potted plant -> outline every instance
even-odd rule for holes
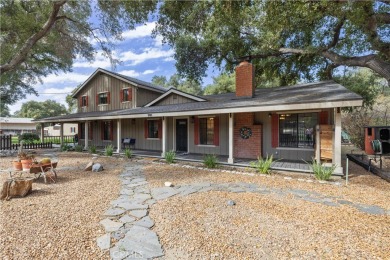
[[[23,152],[19,153],[18,152],[18,157],[21,162],[23,170],[27,170],[31,168],[32,162],[33,164],[34,155]]]

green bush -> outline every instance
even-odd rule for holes
[[[205,155],[203,161],[204,165],[208,168],[216,168],[218,161],[217,157],[216,155],[212,155],[208,154],[209,155]]]
[[[308,163],[312,169],[316,179],[321,180],[329,180],[331,176],[334,172],[337,167],[336,165],[328,166],[321,165],[321,163],[319,163],[314,159],[313,159],[311,164],[309,163]]]
[[[27,144],[34,143],[34,141],[39,141],[40,139],[38,135],[39,134],[33,133],[24,133],[19,136],[19,142],[22,141]]]
[[[61,151],[63,152],[72,150],[72,146],[71,146],[67,144],[62,144],[60,148]]]
[[[76,145],[75,147],[75,151],[78,152],[83,152],[83,146],[81,145]]]
[[[108,156],[112,156],[113,154],[114,149],[113,145],[109,144],[111,145],[107,145],[105,148],[105,155]]]
[[[130,159],[133,155],[133,151],[131,149],[127,148],[126,148],[124,152],[126,158]]]
[[[95,145],[91,145],[89,148],[89,153],[94,154],[96,154],[97,150]]]
[[[172,150],[165,153],[165,158],[166,162],[170,164],[173,163],[174,163],[175,157],[176,159],[176,155],[175,151]]]
[[[250,161],[250,166],[254,168],[255,168],[258,173],[269,174],[271,173],[271,168],[270,170],[273,160],[273,156],[272,154],[269,158],[267,154],[266,160],[265,158],[264,160],[263,158],[259,156],[257,161],[251,162]]]

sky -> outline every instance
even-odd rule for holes
[[[117,43],[113,51],[114,57],[118,58],[122,63],[112,69],[109,59],[104,57],[100,50],[92,63],[82,59],[77,59],[73,65],[72,72],[65,73],[51,74],[42,79],[42,84],[37,84],[33,87],[39,92],[39,96],[31,95],[11,106],[9,106],[11,114],[20,109],[23,103],[31,100],[40,101],[44,101],[48,99],[54,100],[62,104],[66,105],[65,99],[67,94],[70,94],[72,90],[85,81],[96,69],[101,68],[149,82],[151,82],[152,76],[166,76],[167,79],[176,72],[174,56],[174,51],[167,45],[163,45],[161,37],[152,38],[151,35],[156,23],[151,21],[144,24],[139,25],[133,30],[124,31],[123,36],[124,40]],[[218,69],[210,67],[202,85],[205,86],[212,83],[212,76],[216,76],[220,73]]]

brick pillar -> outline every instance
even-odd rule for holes
[[[257,159],[258,156],[262,156],[262,125],[258,125],[254,124],[254,113],[239,113],[235,114],[234,137],[234,157],[238,158]],[[240,134],[240,131],[242,127],[250,128],[252,132],[252,136],[247,139],[243,139]]]
[[[243,61],[237,66],[235,70],[236,76],[236,96],[239,97],[253,97],[255,89],[254,66],[250,63],[246,61]]]

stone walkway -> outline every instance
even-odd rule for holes
[[[153,205],[156,201],[163,200],[175,196],[186,196],[197,192],[218,191],[232,192],[234,193],[249,192],[263,194],[271,194],[282,197],[292,195],[297,199],[299,199],[332,207],[337,207],[341,205],[349,205],[364,213],[378,215],[390,215],[390,212],[380,207],[373,205],[358,204],[338,197],[325,196],[316,192],[297,189],[281,189],[268,187],[250,183],[218,183],[202,182],[176,186],[172,187],[161,187],[149,189],[148,184],[143,174],[142,164],[136,163],[132,163],[132,167],[127,167],[120,177],[122,184],[120,195],[117,199],[111,202],[112,207],[104,213],[105,219],[100,222],[104,227],[107,233],[97,239],[98,246],[103,250],[110,249],[110,255],[111,259],[148,259],[160,257],[164,255],[163,250],[156,233],[151,229],[155,223],[148,215],[149,206]],[[114,242],[112,246],[111,241]]]

